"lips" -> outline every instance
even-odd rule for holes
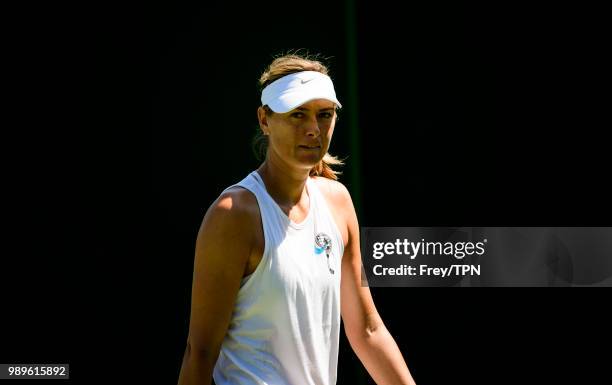
[[[299,145],[300,148],[308,149],[312,150],[313,149],[318,149],[322,146],[318,145],[314,145],[310,146],[306,145]]]

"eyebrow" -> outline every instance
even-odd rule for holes
[[[320,112],[324,111],[335,110],[335,108],[333,107],[327,107],[329,108],[324,108],[318,111],[320,111]],[[309,109],[304,107],[297,107],[296,110],[305,111],[309,111]]]

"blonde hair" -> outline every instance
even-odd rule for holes
[[[318,56],[302,55],[295,52],[283,55],[275,58],[262,74],[259,80],[260,92],[269,84],[278,79],[289,74],[304,71],[318,71],[328,76],[328,68],[318,60]],[[327,152],[323,157],[310,171],[310,176],[321,176],[329,179],[336,180],[341,172],[333,169],[332,166],[340,166],[345,165],[343,161],[332,155]],[[265,156],[268,146],[268,137],[262,134],[260,129],[258,130],[253,142],[253,149],[258,160],[261,160],[262,155]],[[266,105],[264,108],[268,115],[275,113]]]

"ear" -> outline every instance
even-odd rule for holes
[[[267,120],[266,112],[263,106],[259,106],[257,110],[258,120],[260,128],[262,131],[264,135],[269,135],[269,130]]]

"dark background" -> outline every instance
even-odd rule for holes
[[[197,5],[31,5],[23,9],[7,10],[6,60],[9,65],[4,148],[6,237],[3,258],[2,362],[70,362],[72,379],[85,383],[114,381],[119,378],[136,383],[176,383],[187,334],[195,236],[206,209],[224,188],[238,181],[257,166],[249,145],[256,127],[257,79],[274,54],[299,48],[326,56],[343,106],[331,150],[347,160],[341,180],[354,194],[361,226],[553,226],[610,225],[607,148],[609,65],[605,60],[603,12],[599,9],[562,8],[556,5],[487,8],[454,4],[398,5],[393,2],[356,2],[354,18],[347,10],[351,3],[252,3],[209,2]],[[418,384],[544,382],[575,379],[580,384],[594,383],[604,373],[603,358],[611,340],[604,312],[607,291],[559,288],[419,289],[371,288],[378,310],[398,343]],[[342,335],[338,384],[372,384]],[[351,70],[356,70],[357,83],[351,83]]]

